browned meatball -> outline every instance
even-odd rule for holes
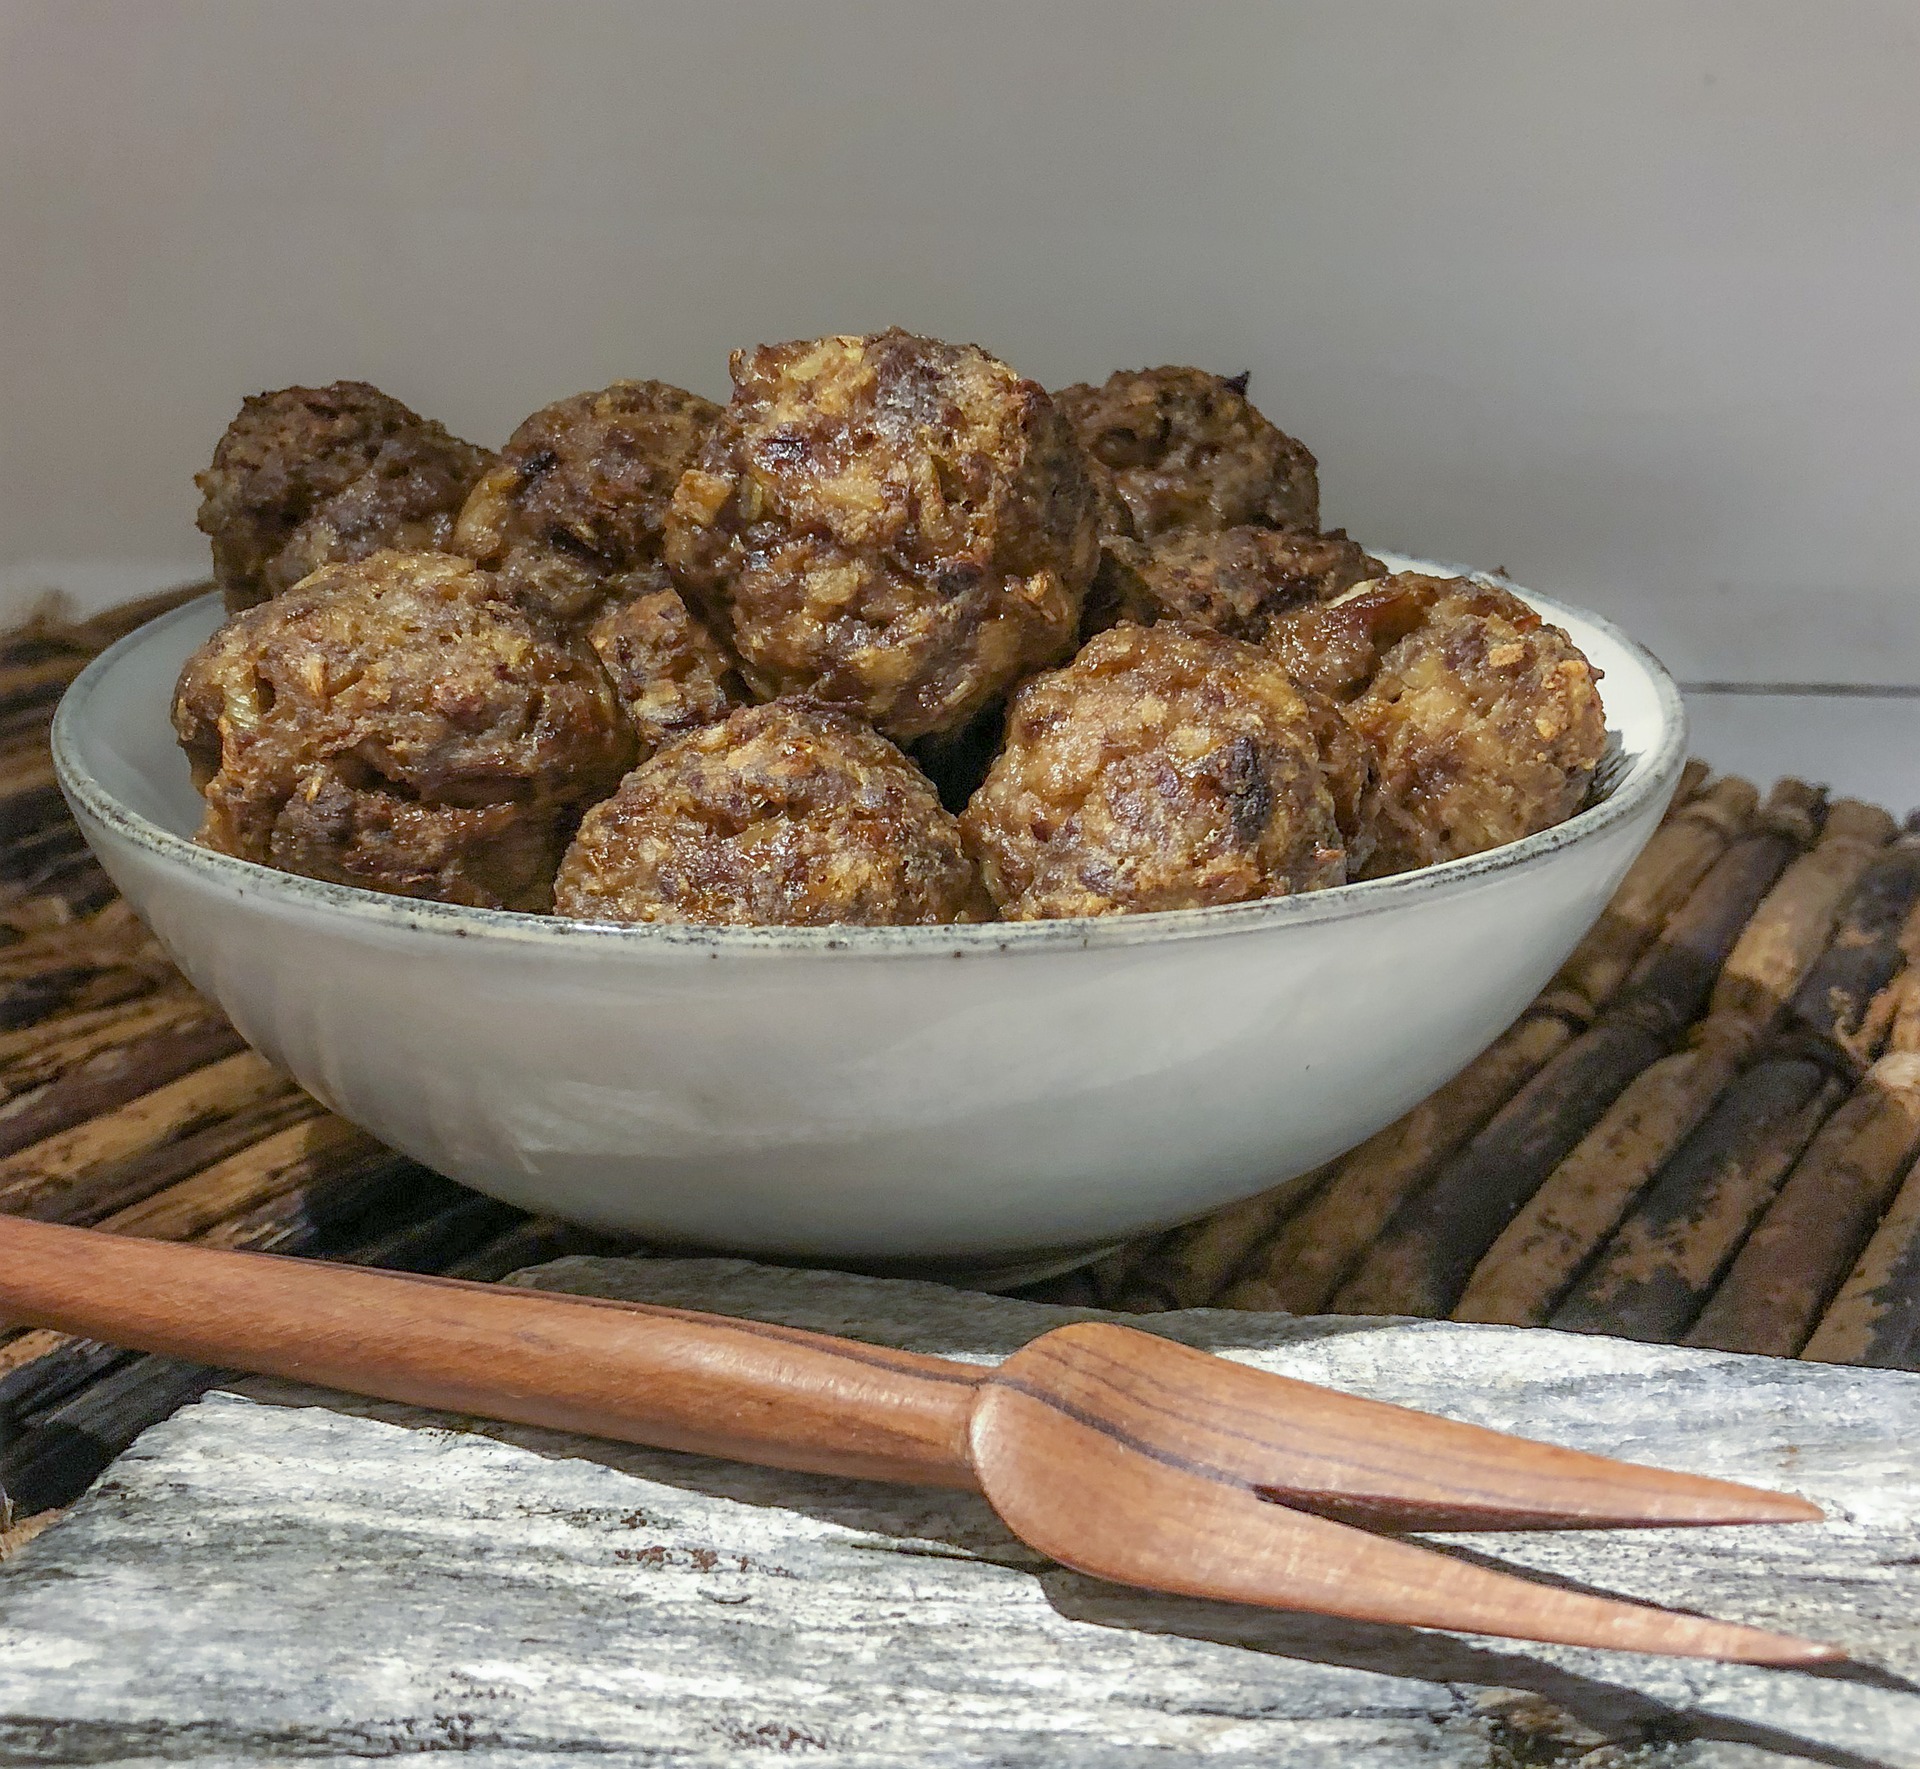
[[[230,611],[238,611],[282,592],[323,565],[360,559],[383,547],[436,551],[450,541],[455,515],[492,457],[366,383],[341,381],[322,388],[293,387],[249,397],[217,445],[211,466],[195,479],[204,496],[196,523],[212,540],[215,578]]]
[[[747,699],[731,659],[672,587],[662,587],[609,603],[588,629],[588,638],[613,684],[640,741],[643,761],[664,744],[692,730],[721,720]],[[619,581],[631,584],[637,573]]]
[[[1221,378],[1194,368],[1172,366],[1114,373],[1101,387],[1077,383],[1054,395],[1087,453],[1112,476],[1112,486],[1130,513],[1134,532],[1143,539],[1181,528],[1226,528],[1247,525],[1314,530],[1319,527],[1317,462],[1304,445],[1275,428],[1245,397],[1246,377]]]
[[[460,513],[453,544],[456,550],[493,570],[534,610],[571,620],[589,613],[607,596],[609,579],[659,561],[663,520],[676,483],[696,457],[721,408],[686,390],[657,381],[619,381],[602,390],[577,394],[536,411],[515,430],[495,468],[482,479]]]
[[[625,778],[616,794],[589,811],[560,871],[554,906],[559,914],[596,921],[787,925],[948,923],[991,916],[954,818],[940,806],[932,786],[894,745],[843,713],[796,697],[741,710],[670,745]]]
[[[1366,768],[1359,745],[1329,703],[1301,692],[1269,653],[1209,631],[1167,622],[1149,629],[1126,624],[1093,638],[1067,668],[1035,678],[1014,697],[1004,747],[961,821],[988,888],[1009,920],[1165,910],[1238,902],[1339,884],[1348,876],[1350,843],[1364,839]]]
[[[610,684],[584,641],[527,616],[491,575],[452,555],[389,552],[325,569],[292,591],[233,618],[188,661],[177,688],[173,721],[207,805],[198,841],[217,850],[289,871],[380,891],[482,907],[539,910],[548,906],[553,875],[579,806],[612,789],[636,750]]]
[[[733,356],[734,397],[697,466],[682,479],[667,521],[667,558],[677,576],[711,611],[761,696],[799,691],[853,709],[899,740],[957,730],[1026,671],[1056,659],[1071,647],[1097,558],[1094,494],[1070,432],[1043,390],[982,351],[893,331],[763,347]]]
[[[1226,529],[1174,531],[1144,543],[1111,536],[1104,542],[1101,568],[1088,603],[1085,626],[1098,631],[1123,619],[1147,626],[1166,617],[1209,628],[1252,643],[1262,642],[1276,616],[1303,604],[1328,600],[1359,583],[1385,574],[1385,567],[1339,530],[1325,533],[1240,526]]]
[[[1466,579],[1438,579],[1410,573],[1391,576],[1331,604],[1302,610],[1276,624],[1270,646],[1296,678],[1330,693],[1367,745],[1382,791],[1377,845],[1364,875],[1378,877],[1484,851],[1562,822],[1579,808],[1607,743],[1596,672],[1562,629],[1549,625],[1510,592]]]

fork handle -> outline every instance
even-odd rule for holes
[[[417,1405],[801,1471],[978,1490],[967,1450],[968,1423],[982,1372],[964,1364],[750,1320],[268,1255],[147,1241],[0,1216],[0,1317],[14,1324],[54,1328],[131,1348]]]

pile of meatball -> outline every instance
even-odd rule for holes
[[[1503,588],[1388,571],[1341,531],[1321,532],[1315,458],[1247,401],[1245,380],[1166,366],[1048,392],[985,352],[892,330],[736,352],[726,407],[657,381],[622,382],[542,408],[492,455],[361,382],[248,398],[197,483],[229,620],[186,664],[173,719],[206,805],[201,844],[272,867],[380,892],[595,921],[781,925],[928,924],[1105,915],[1231,904],[1384,876],[1489,849],[1561,822],[1581,806],[1606,742],[1594,671],[1568,637]]]

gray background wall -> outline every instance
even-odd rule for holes
[[[721,393],[731,344],[894,323],[979,341],[1049,383],[1169,358],[1253,372],[1255,397],[1320,455],[1328,516],[1373,543],[1483,564],[1616,615],[1693,681],[1920,682],[1920,8],[1898,3],[1671,0],[1317,0],[1311,4],[925,4],[742,0],[680,5],[482,0],[0,0],[0,595],[14,603],[53,583],[94,600],[201,570],[190,480],[243,392],[292,381],[365,376],[484,442],[545,399],[624,374],[659,375]],[[1920,799],[1920,760],[1885,761],[1920,736],[1920,701],[1698,699],[1708,753],[1766,768],[1765,743],[1850,785]]]

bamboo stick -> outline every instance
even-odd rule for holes
[[[43,697],[29,695],[0,710],[0,742],[9,745],[37,736],[42,743],[49,741],[51,725],[62,690],[55,689]]]
[[[1605,1333],[1646,1341],[1674,1341],[1689,1329],[1758,1216],[1847,1088],[1827,1063],[1808,1055],[1765,1057],[1742,1075],[1665,1165],[1591,1269],[1581,1277],[1549,1320],[1556,1328]]]
[[[94,1225],[298,1123],[321,1116],[324,1109],[310,1097],[290,1085],[254,1104],[153,1149],[91,1168],[67,1187],[14,1214],[77,1226]]]
[[[1541,1004],[1587,1021],[1613,996],[1665,924],[1733,840],[1746,833],[1758,808],[1758,793],[1748,781],[1729,776],[1671,812],[1634,863],[1600,919],[1544,991]]]
[[[1258,1245],[1267,1239],[1324,1184],[1334,1168],[1330,1165],[1223,1209],[1160,1239],[1151,1253],[1134,1268],[1116,1306],[1133,1313],[1205,1306],[1214,1300]]]
[[[1308,1314],[1322,1309],[1344,1277],[1406,1197],[1575,1035],[1566,1019],[1551,1013],[1529,1013],[1450,1083],[1343,1159],[1324,1188],[1287,1222],[1220,1297],[1221,1306]]]
[[[1139,1237],[1116,1248],[1085,1268],[1100,1306],[1115,1307],[1134,1268],[1144,1261],[1167,1237],[1165,1230]]]
[[[1522,1205],[1474,1271],[1453,1314],[1457,1320],[1539,1325],[1616,1228],[1648,1183],[1750,1057],[1826,947],[1843,907],[1896,826],[1884,811],[1852,800],[1833,805],[1814,848],[1791,863],[1746,923],[1714,985],[1705,1021],[1693,1029],[1689,1049],[1655,1061],[1633,1079],[1594,1126]]]
[[[1687,760],[1663,821],[1670,820],[1702,790],[1711,776],[1711,766],[1700,758],[1692,757]]]
[[[54,778],[54,758],[36,744],[27,752],[0,758],[0,834],[12,836],[24,828],[35,828],[57,809],[63,809],[59,787]]]
[[[1920,1151],[1920,1050],[1895,1050],[1877,1060],[1853,1094],[1820,1129],[1736,1257],[1685,1341],[1689,1344],[1791,1357],[1801,1352],[1827,1304],[1859,1257],[1901,1178]]]
[[[52,824],[23,836],[0,848],[0,880],[10,885],[19,885],[30,894],[50,866],[67,863],[87,854],[85,840],[77,826],[69,822]]]
[[[34,706],[54,702],[91,659],[81,654],[58,654],[27,662],[10,664],[0,667],[0,712],[10,712],[22,706]]]
[[[1474,1270],[1512,1218],[1640,1071],[1666,1051],[1705,1004],[1716,977],[1756,907],[1817,827],[1818,795],[1797,781],[1777,785],[1753,832],[1730,845],[1672,917],[1602,1017],[1544,1066],[1438,1173],[1429,1186],[1407,1199],[1331,1301],[1335,1312],[1442,1315],[1456,1305]]]
[[[41,1015],[95,1010],[152,993],[157,981],[153,975],[133,970],[115,969],[90,972],[69,973],[55,984],[40,978],[25,984],[0,984],[0,1031],[16,1030]]]
[[[1911,1369],[1920,1359],[1920,1162],[1916,1162],[1854,1267],[1801,1353],[1801,1357],[1816,1361]]]
[[[1528,1015],[1454,1080],[1343,1160],[1322,1192],[1281,1228],[1278,1237],[1221,1296],[1222,1306],[1310,1313],[1322,1308],[1399,1206],[1610,1000],[1674,913],[1733,839],[1746,832],[1758,807],[1756,790],[1744,780],[1728,776],[1674,810],[1630,870],[1607,910]],[[1790,818],[1801,811],[1797,796],[1784,807]]]
[[[460,1190],[451,1182],[384,1148],[370,1156],[350,1142],[341,1144],[332,1163],[318,1164],[314,1171],[296,1175],[292,1183],[270,1197],[215,1224],[197,1239],[207,1245],[227,1249],[292,1254],[311,1252],[334,1240],[377,1208],[388,1210],[398,1220],[441,1206]]]
[[[73,970],[145,969],[157,980],[178,976],[160,946],[123,900],[117,899],[76,924],[56,926],[0,950],[0,981],[25,981],[46,973]]]
[[[12,1354],[0,1368],[0,1422],[7,1424],[0,1443],[17,1436],[20,1420],[66,1399],[131,1355],[123,1349],[49,1330],[34,1330],[10,1348]]]
[[[175,1068],[176,1078],[127,1098],[124,1076],[115,1076],[113,1088],[99,1082],[100,1098],[126,1101],[96,1117],[62,1109],[57,1115],[71,1126],[18,1149],[0,1161],[0,1211],[38,1214],[77,1184],[89,1170],[108,1162],[125,1162],[206,1124],[285,1093],[292,1084],[257,1054],[244,1050],[198,1067],[188,1067],[184,1058],[218,1045],[207,1028],[195,1027],[185,1034],[164,1035],[176,1040],[165,1066]],[[228,1032],[225,1044],[237,1043],[237,1036]]]
[[[44,597],[22,624],[0,639],[0,661],[14,665],[47,655],[68,652],[87,660],[107,646],[152,619],[212,591],[212,581],[202,579],[121,603],[82,618],[71,614],[71,603],[57,590]]]
[[[1864,1067],[1872,1058],[1885,1028],[1875,1033],[1865,1029],[1866,1016],[1876,997],[1910,961],[1901,936],[1920,901],[1920,831],[1911,824],[1868,868],[1849,903],[1829,948],[1802,983],[1790,1007],[1790,1018],[1840,1045]],[[1920,922],[1909,939],[1920,943]]]
[[[109,607],[83,619],[50,627],[47,631],[61,643],[70,644],[94,654],[153,619],[213,591],[212,580],[197,580]]]
[[[11,841],[65,813],[66,807],[53,778],[50,757],[43,769],[10,770],[0,780],[0,841]]]
[[[218,1010],[182,982],[110,1007],[54,1016],[0,1038],[0,1105],[18,1094],[59,1078],[63,1073],[106,1052],[133,1045],[150,1035],[219,1019]]]
[[[390,1152],[345,1120],[325,1116],[294,1123],[161,1193],[106,1217],[98,1226],[110,1232],[172,1240],[194,1239],[222,1222],[318,1176],[363,1161],[391,1159]]]
[[[103,1374],[12,1441],[0,1455],[0,1486],[22,1514],[70,1504],[146,1428],[206,1391],[219,1379],[216,1371],[167,1359],[139,1356],[123,1362]]]
[[[101,1051],[52,1080],[0,1103],[0,1208],[5,1208],[5,1188],[21,1154],[60,1135],[84,1131],[88,1123],[121,1109],[200,1068],[244,1050],[237,1033],[221,1019],[202,1018],[151,1033],[125,1045]]]
[[[0,980],[0,1030],[11,1030],[34,1022],[71,1000],[89,979],[91,973],[82,967],[69,966],[56,969],[47,969],[33,976],[15,981]]]
[[[1688,1331],[1760,1214],[1863,1064],[1877,1052],[1877,1037],[1863,1032],[1868,995],[1890,982],[1906,959],[1904,946],[1920,946],[1920,839],[1909,829],[1865,871],[1839,921],[1833,941],[1796,992],[1781,1045],[1737,1079],[1635,1208],[1602,1256],[1553,1317],[1552,1325],[1649,1339],[1673,1339]],[[1886,1019],[1889,990],[1877,998],[1877,1017]]]
[[[584,1256],[595,1257],[632,1256],[641,1250],[632,1240],[612,1238],[546,1216],[527,1217],[508,1227],[495,1238],[446,1268],[445,1275],[472,1281],[499,1282],[524,1269],[566,1257]]]
[[[419,1272],[438,1272],[476,1255],[525,1220],[524,1213],[482,1195],[462,1192],[443,1208],[423,1218],[406,1222],[343,1255],[344,1262]]]

